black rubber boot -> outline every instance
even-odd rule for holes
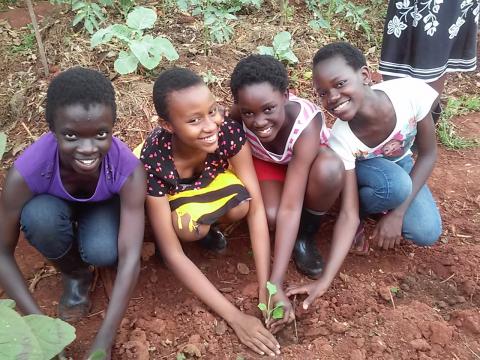
[[[223,251],[226,248],[227,242],[226,238],[220,230],[213,225],[212,224],[209,231],[205,237],[199,240],[199,244],[206,249],[212,251],[219,253]]]
[[[322,257],[319,252],[316,245],[315,237],[320,225],[322,215],[312,214],[304,209],[302,212],[298,234],[293,251],[293,257],[298,270],[309,277],[314,279],[319,277],[323,271],[324,263]]]
[[[63,292],[58,305],[58,314],[61,319],[67,321],[75,321],[87,315],[91,306],[91,302],[89,296],[90,287],[92,282],[93,276],[88,264],[83,262],[76,248],[72,247],[63,257],[51,261],[57,269],[61,272],[63,281]]]

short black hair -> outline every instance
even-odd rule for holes
[[[267,82],[275,89],[283,93],[288,89],[289,82],[287,70],[280,61],[269,55],[261,55],[255,54],[246,57],[240,60],[235,67],[231,75],[230,84],[230,88],[235,102],[238,102],[238,92],[241,88],[249,85]]]
[[[53,79],[48,88],[47,92],[45,116],[50,130],[54,131],[54,121],[57,109],[61,107],[80,103],[87,108],[93,104],[103,104],[109,106],[112,110],[113,120],[116,121],[116,113],[115,92],[111,81],[103,74],[95,70],[81,67],[74,67],[62,72]]]
[[[334,42],[323,47],[318,50],[313,59],[313,68],[322,61],[339,56],[345,59],[346,63],[355,70],[357,70],[367,65],[365,56],[363,54],[360,50],[349,43],[345,42]]]
[[[156,111],[159,116],[166,121],[170,121],[168,107],[168,97],[172,92],[181,90],[198,85],[205,84],[202,78],[191,70],[185,68],[175,67],[161,72],[153,85],[153,100]]]

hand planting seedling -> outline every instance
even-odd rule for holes
[[[281,301],[275,304],[275,305],[272,309],[271,299],[277,292],[277,287],[273,284],[267,280],[267,285],[266,285],[268,293],[268,304],[262,303],[258,303],[258,307],[261,311],[266,313],[265,324],[271,319],[282,319],[284,315],[284,310],[283,305],[285,305]]]

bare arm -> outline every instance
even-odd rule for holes
[[[346,171],[345,183],[342,193],[342,200],[340,213],[334,227],[331,247],[328,261],[321,277],[316,282],[301,286],[293,287],[286,292],[288,296],[305,293],[309,295],[303,302],[303,308],[307,309],[316,298],[323,295],[327,291],[349,252],[356,230],[359,224],[358,209],[359,211],[358,198],[358,194],[355,169]]]
[[[258,181],[254,170],[250,146],[247,142],[236,155],[229,160],[236,174],[242,182],[250,194],[251,198],[249,210],[247,217],[249,231],[255,262],[260,292],[260,300],[265,301],[266,290],[266,283],[269,275],[270,261],[270,244],[268,228],[264,206]]]
[[[271,334],[264,328],[259,320],[242,313],[222,295],[191,260],[184,253],[179,240],[173,227],[170,206],[166,197],[159,197],[147,196],[146,202],[148,215],[154,232],[156,241],[161,251],[166,264],[180,281],[214,311],[228,322],[236,332],[242,342],[253,350],[258,353],[277,351],[278,344]]]
[[[318,153],[320,126],[319,121],[312,121],[309,127],[305,129],[297,141],[294,148],[293,156],[288,166],[285,182],[277,215],[275,237],[274,259],[271,277],[271,281],[281,288],[283,285],[284,276],[286,272],[298,231],[303,204],[310,168]]]
[[[23,277],[14,258],[14,252],[18,242],[20,222],[20,215],[23,207],[33,196],[22,176],[15,168],[12,168],[7,175],[6,182],[0,200],[0,285],[12,299],[16,301],[17,305],[22,312],[26,314],[41,314],[42,312],[33,298],[27,287]]]
[[[112,344],[118,328],[127,308],[132,293],[136,285],[140,269],[140,260],[144,229],[144,208],[146,189],[146,181],[145,172],[141,163],[135,170],[126,181],[120,192],[121,209],[120,214],[120,224],[118,240],[118,260],[117,273],[113,288],[111,300],[107,309],[106,315],[92,346],[92,351],[100,348],[109,350]]]

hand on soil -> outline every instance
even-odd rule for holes
[[[280,330],[287,324],[291,322],[295,319],[295,313],[290,301],[283,291],[283,289],[279,286],[277,289],[277,293],[273,296],[271,302],[276,305],[279,301],[283,303],[284,315],[282,319],[277,320],[272,318],[267,324],[267,328],[274,334]]]
[[[381,218],[378,222],[372,234],[372,238],[376,239],[379,247],[386,250],[392,248],[400,244],[401,238],[401,233],[403,220],[403,216],[401,216],[392,211]]]
[[[325,286],[319,281],[300,286],[292,286],[287,289],[287,296],[291,297],[289,296],[300,294],[308,294],[307,298],[302,302],[302,306],[303,310],[307,310],[317,297],[321,296],[325,293],[329,286]]]
[[[266,329],[258,318],[248,315],[242,314],[230,324],[241,342],[260,355],[266,355],[274,356],[280,354],[280,345],[272,334]]]

